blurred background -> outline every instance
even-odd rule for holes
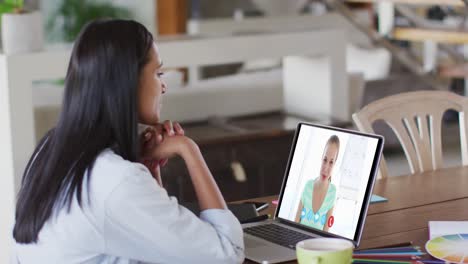
[[[142,23],[154,34],[166,66],[164,78],[170,88],[164,99],[163,118],[181,122],[189,135],[199,144],[227,200],[235,200],[277,194],[281,184],[295,127],[299,121],[354,128],[350,115],[372,101],[389,95],[416,90],[450,90],[465,95],[466,60],[468,36],[464,29],[466,22],[464,3],[459,0],[447,0],[442,4],[434,0],[140,0],[5,0],[0,2],[2,47],[0,72],[2,141],[7,147],[2,150],[3,168],[14,177],[4,183],[17,191],[21,173],[34,146],[47,130],[54,126],[60,110],[64,76],[73,42],[84,24],[98,18],[118,18],[133,19]],[[193,201],[195,196],[184,166],[180,160],[173,160],[163,169],[166,189],[182,201]],[[375,131],[386,136],[385,152],[391,175],[408,174],[409,169],[398,140],[384,122],[375,124]],[[450,164],[460,163],[457,118],[455,114],[447,112],[443,127],[445,160]]]
[[[61,106],[65,75],[73,43],[78,33],[87,22],[100,18],[116,18],[133,19],[142,23],[153,33],[165,65],[164,79],[169,88],[163,99],[162,118],[181,122],[187,135],[197,142],[226,200],[232,201],[279,194],[296,125],[302,121],[353,129],[352,115],[371,102],[390,95],[419,90],[444,90],[467,95],[468,56],[468,38],[465,0],[135,0],[0,0],[0,173],[0,212],[0,244],[8,246],[15,209],[15,199],[24,169],[37,143],[49,129],[55,126]],[[185,166],[181,159],[173,159],[162,170],[164,187],[182,202],[192,202],[196,198]],[[386,123],[378,121],[373,126],[375,132],[385,137],[384,153],[391,177],[410,173],[409,165],[396,136]],[[461,164],[458,114],[449,110],[443,117],[442,138],[444,165],[449,166]],[[0,263],[8,263],[8,250],[0,250]]]

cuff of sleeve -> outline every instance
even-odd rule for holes
[[[238,248],[243,250],[244,247],[243,232],[241,225],[239,221],[230,210],[226,209],[205,209],[200,214],[200,219],[211,224],[216,229],[221,233],[230,238],[231,242],[237,246]]]
[[[218,224],[216,223],[223,224],[232,223],[233,221],[239,223],[237,219],[230,210],[226,209],[206,209],[200,212],[200,219],[203,219],[201,220],[214,224]]]

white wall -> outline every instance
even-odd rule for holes
[[[13,147],[11,130],[6,128],[10,127],[11,120],[9,100],[10,95],[8,89],[0,89],[0,161],[0,196],[0,216],[0,263],[9,263],[9,253],[11,248],[11,244],[7,242],[11,239],[11,231],[14,215],[10,212],[14,212],[15,201],[15,196],[14,177],[10,177],[14,174],[13,163]],[[0,56],[0,87],[7,83],[7,74],[6,59],[4,56]]]

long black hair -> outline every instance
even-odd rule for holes
[[[74,196],[82,207],[82,187],[84,179],[89,176],[96,158],[103,149],[112,148],[117,154],[130,161],[137,161],[139,157],[139,148],[137,130],[138,119],[137,108],[137,96],[140,71],[149,60],[153,39],[151,33],[143,26],[137,22],[125,20],[97,20],[84,27],[74,44],[65,80],[65,91],[60,116],[55,128],[51,129],[38,144],[26,167],[16,205],[16,223],[12,234],[18,243],[37,243],[39,231],[56,208],[70,207]]]

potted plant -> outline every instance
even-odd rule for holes
[[[54,11],[48,19],[46,28],[50,39],[53,40],[57,40],[67,42],[73,42],[84,25],[93,20],[101,18],[118,18],[127,19],[132,18],[132,12],[126,8],[114,5],[113,3],[107,0],[106,1],[84,0],[61,0]]]
[[[22,53],[41,50],[43,47],[43,26],[41,13],[37,11],[28,12],[24,8],[24,0],[2,0],[0,4],[1,26],[3,50],[5,54],[13,54]]]

